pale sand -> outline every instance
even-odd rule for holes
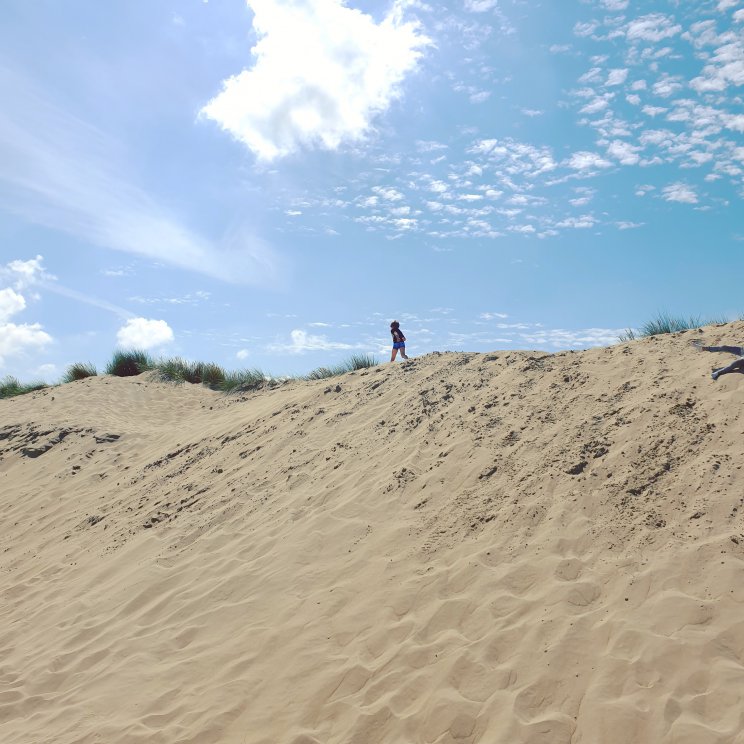
[[[579,353],[437,354],[325,381],[298,383],[231,398],[194,386],[104,377],[0,402],[0,741],[4,744],[76,743],[393,744],[459,742],[550,744],[743,744],[744,738],[744,480],[742,476],[744,377],[735,373],[712,382],[709,371],[732,358],[696,352],[688,341],[742,342],[744,322]]]

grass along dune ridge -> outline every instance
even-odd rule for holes
[[[105,374],[124,377],[135,376],[154,371],[162,381],[181,383],[201,384],[225,392],[254,389],[267,384],[274,385],[292,379],[314,380],[341,375],[348,372],[375,366],[380,362],[371,354],[354,354],[342,362],[334,365],[319,367],[304,375],[278,377],[256,369],[228,370],[215,363],[186,360],[180,357],[166,357],[156,358],[143,349],[116,349],[105,368]],[[704,319],[700,316],[675,316],[665,311],[661,311],[637,329],[629,328],[619,336],[618,341],[622,343],[645,337],[698,329],[706,325],[723,325],[729,321],[724,316]],[[50,386],[43,382],[25,384],[12,377],[8,377],[0,383],[0,398],[22,394]],[[60,385],[99,374],[95,365],[89,362],[70,364],[61,378]]]
[[[197,361],[193,362],[177,357],[155,359],[144,350],[116,350],[105,368],[105,374],[121,377],[139,376],[151,371],[159,380],[169,382],[199,384],[228,393],[257,389],[263,386],[274,386],[292,379],[317,380],[375,366],[379,363],[372,354],[354,354],[341,363],[327,367],[320,367],[300,377],[285,376],[279,377],[267,374],[258,369],[226,370],[218,364]],[[11,397],[53,386],[42,382],[24,384],[14,377],[8,376],[0,381],[0,398]],[[99,375],[94,364],[88,362],[71,364],[63,375],[59,384],[64,384]]]
[[[330,380],[298,380],[226,396],[201,385],[172,385],[151,375],[94,377],[0,401],[1,649],[0,739],[9,744],[38,742],[322,744],[424,742],[740,744],[744,741],[744,515],[741,432],[744,377],[734,374],[710,381],[715,355],[698,353],[689,342],[734,343],[744,335],[744,323],[737,322],[574,353],[513,352],[431,354],[404,364],[362,368]]]

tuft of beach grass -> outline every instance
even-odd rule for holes
[[[45,383],[41,382],[29,383],[22,383],[16,378],[12,376],[7,376],[4,378],[0,379],[0,398],[7,398],[25,394],[50,387]]]
[[[639,338],[679,332],[695,329],[708,325],[727,323],[728,319],[723,317],[705,318],[698,316],[674,316],[667,312],[662,311],[646,322],[638,329],[629,328],[618,336],[619,342],[625,342],[635,340]]]
[[[329,367],[319,367],[302,377],[301,379],[308,380],[318,380],[345,374],[351,372],[376,366],[380,363],[371,355],[367,354],[356,354],[340,364]]]
[[[61,380],[62,383],[67,383],[87,378],[88,377],[97,376],[97,368],[91,363],[74,363],[68,367]]]
[[[105,369],[106,374],[122,377],[131,376],[136,376],[154,368],[154,362],[148,353],[142,350],[132,349],[130,350],[116,350]]]

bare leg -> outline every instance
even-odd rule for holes
[[[394,348],[392,350],[391,358],[391,362],[395,361],[396,356],[398,351],[398,349]]]
[[[408,359],[408,357],[405,352],[405,346],[404,346],[399,350],[401,351],[401,355],[403,359]]]
[[[700,348],[704,351],[717,352],[725,352],[733,354],[740,356],[744,355],[744,350],[742,347],[734,346],[703,346]]]
[[[744,371],[744,357],[736,360],[728,365],[722,368],[713,371],[712,376],[714,380],[717,380],[720,375],[740,370]]]

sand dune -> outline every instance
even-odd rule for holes
[[[503,743],[550,744],[744,744],[744,479],[742,475],[744,378],[732,373],[713,383],[708,373],[721,358],[693,350],[691,338],[728,342],[744,337],[744,322],[577,353],[499,352],[488,354],[440,353],[318,382],[292,382],[271,390],[229,397],[192,385],[175,386],[146,379],[100,377],[0,402],[0,740],[3,744],[142,743],[315,744]]]

